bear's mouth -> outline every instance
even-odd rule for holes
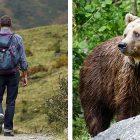
[[[126,56],[130,56],[134,58],[138,58],[136,57],[140,58],[140,52],[135,51],[134,49],[130,51],[128,48],[129,47],[125,47],[123,48],[119,48],[119,51]]]
[[[120,52],[124,54],[127,53],[127,47],[123,47],[125,48],[119,48],[119,50],[122,51]]]
[[[128,52],[127,48],[123,49],[119,49],[119,50],[123,55],[128,56],[132,56],[132,53]]]

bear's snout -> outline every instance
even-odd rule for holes
[[[119,50],[123,53],[126,52],[127,48],[127,44],[123,42],[119,43],[118,46]]]

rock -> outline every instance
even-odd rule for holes
[[[140,140],[140,115],[139,115],[135,117],[134,117],[124,120],[121,121],[114,124],[108,129],[100,133],[95,137],[90,140]]]

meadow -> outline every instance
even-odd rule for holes
[[[19,94],[17,100],[15,117],[14,121],[15,125],[15,133],[43,133],[48,135],[52,135],[58,139],[67,139],[67,114],[68,110],[67,109],[67,75],[68,70],[67,66],[68,62],[68,48],[67,41],[68,37],[67,32],[67,25],[53,25],[49,26],[46,26],[28,29],[15,31],[23,37],[25,49],[27,57],[29,68],[28,72],[29,76],[28,87],[23,88],[20,82]]]

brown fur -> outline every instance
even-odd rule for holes
[[[81,104],[84,111],[85,120],[90,134],[93,136],[97,135],[99,132],[103,131],[108,128],[113,117],[115,116],[117,121],[131,117],[137,115],[140,110],[140,77],[139,70],[140,72],[139,64],[135,65],[133,58],[129,57],[130,62],[125,61],[126,56],[122,54],[119,50],[117,46],[122,39],[122,37],[116,37],[111,40],[107,41],[95,48],[93,52],[88,56],[81,68],[80,75],[80,94]]]

